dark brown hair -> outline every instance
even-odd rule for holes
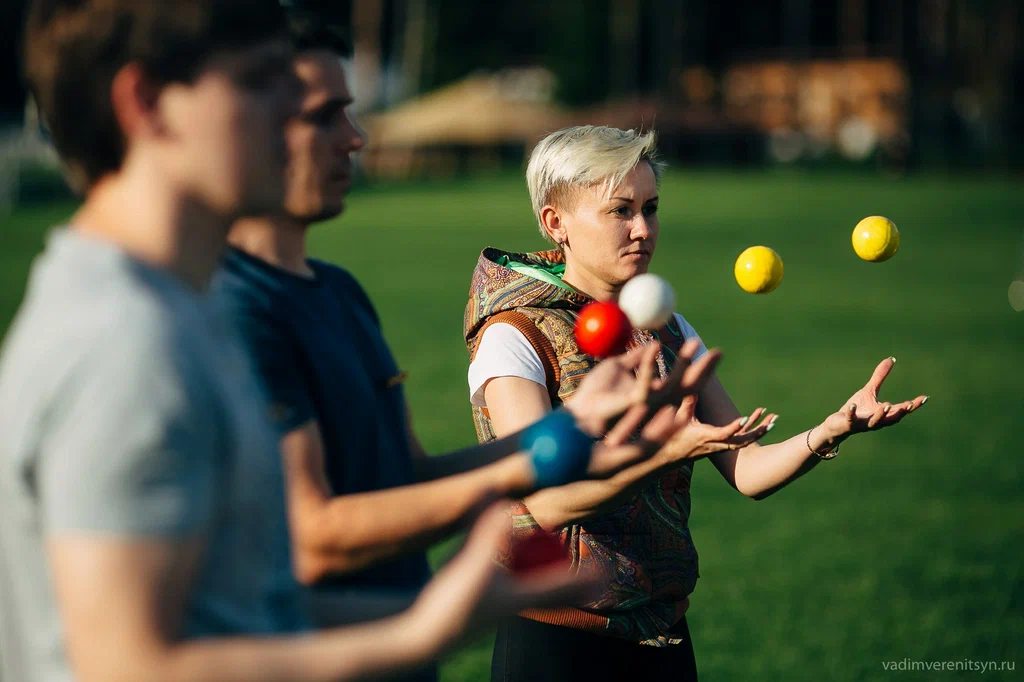
[[[328,2],[311,0],[284,2],[287,8],[289,35],[295,48],[300,51],[324,49],[346,58],[352,56],[351,22],[351,2],[347,0],[332,0]]]
[[[114,115],[111,100],[111,86],[116,73],[127,64],[137,62],[156,83],[190,82],[196,78],[213,52],[244,48],[283,34],[285,19],[278,0],[32,0],[27,15],[24,44],[25,75],[56,147],[67,165],[71,185],[82,192],[105,174],[119,170],[124,157],[124,139]]]

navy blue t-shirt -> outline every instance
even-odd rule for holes
[[[349,272],[325,262],[309,260],[315,279],[292,274],[236,249],[230,249],[213,284],[214,293],[233,318],[252,355],[269,395],[271,418],[283,434],[311,420],[317,420],[323,440],[328,481],[335,496],[386,489],[415,482],[407,432],[404,394],[399,369],[381,333],[378,317],[364,290]],[[418,589],[430,578],[425,554],[421,552],[378,563],[363,571],[330,579],[328,585],[398,589]]]

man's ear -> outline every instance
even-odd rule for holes
[[[142,134],[155,134],[165,129],[157,104],[161,88],[149,78],[141,66],[135,62],[124,66],[115,74],[111,86],[111,103],[114,115],[124,139],[128,141]]]

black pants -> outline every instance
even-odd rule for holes
[[[654,682],[696,682],[697,674],[692,644],[685,619],[674,628],[683,643],[660,648],[641,645],[626,641],[517,617],[502,625],[498,631],[492,661],[491,682],[631,682],[636,679]]]

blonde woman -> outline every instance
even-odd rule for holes
[[[722,442],[697,437],[690,455],[672,462],[650,462],[630,468],[607,480],[581,482],[532,494],[514,507],[514,535],[523,536],[541,529],[558,532],[572,554],[574,571],[599,576],[605,589],[583,608],[527,612],[499,630],[492,667],[492,680],[561,680],[630,680],[640,670],[671,680],[696,679],[696,668],[685,616],[698,575],[698,560],[688,528],[693,460],[711,451],[709,458],[728,484],[745,496],[762,500],[838,453],[840,443],[855,433],[891,426],[925,403],[926,396],[894,404],[878,401],[877,392],[896,360],[890,357],[879,364],[868,382],[817,425],[782,442],[762,447],[754,441],[774,426],[776,416],[754,409],[741,433]],[[558,248],[540,253],[515,254],[487,248],[481,255],[473,277],[463,332],[472,358],[469,372],[470,394],[479,438],[483,443],[520,429],[571,398],[581,379],[596,363],[578,350],[571,330],[579,309],[592,300],[615,301],[622,286],[632,277],[647,271],[657,247],[660,164],[653,134],[584,125],[550,134],[533,150],[527,172],[528,189],[541,233]],[[634,342],[660,342],[659,370],[669,373],[682,343],[698,344],[696,358],[706,351],[697,333],[682,315],[677,314],[662,328],[635,332]],[[712,375],[696,400],[693,429],[730,423],[742,416],[722,384]]]

